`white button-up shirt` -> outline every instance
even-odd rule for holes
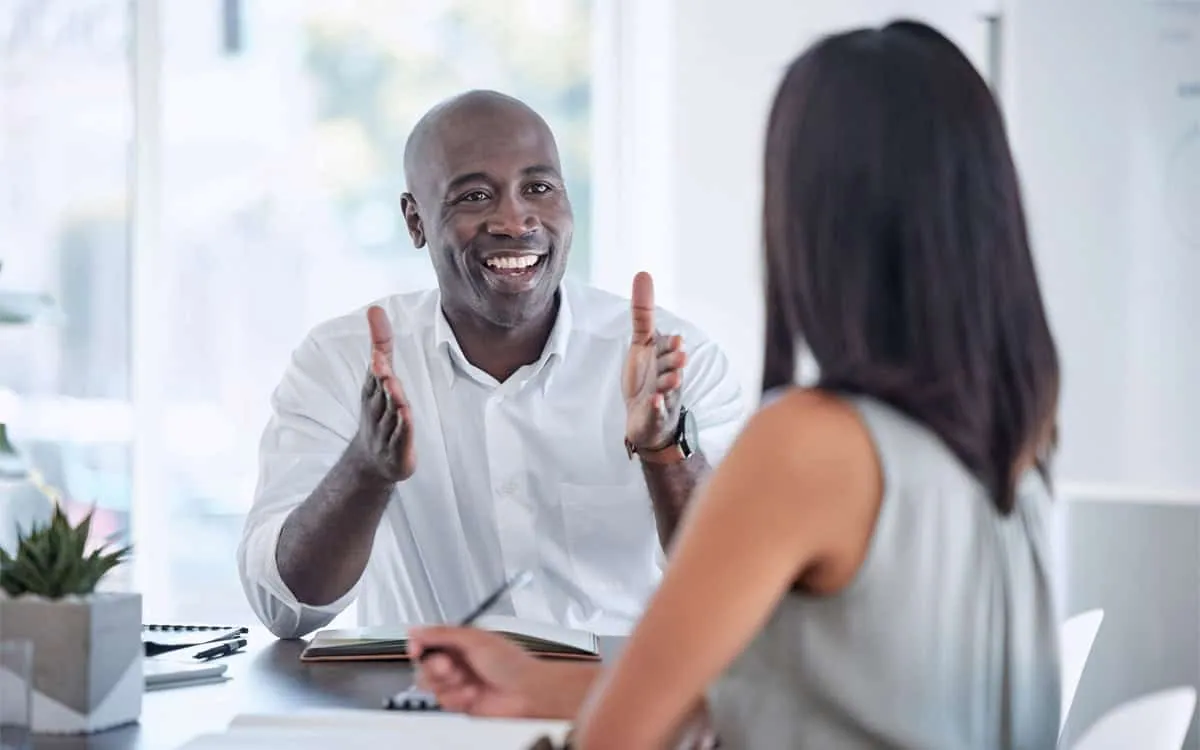
[[[638,461],[628,459],[623,443],[626,415],[619,379],[632,335],[629,301],[593,288],[564,283],[558,317],[541,358],[501,383],[466,361],[442,312],[437,290],[396,295],[380,301],[394,329],[394,367],[411,404],[416,462],[415,475],[396,486],[378,529],[369,562],[359,581],[344,597],[324,607],[301,604],[282,580],[276,564],[276,546],[283,523],[338,460],[358,429],[361,387],[367,373],[371,343],[364,309],[317,326],[297,350],[272,398],[273,414],[261,440],[259,481],[238,554],[241,578],[253,611],[279,637],[297,637],[324,626],[356,599],[360,626],[447,622],[464,616],[504,579],[523,569],[534,573],[532,582],[511,595],[495,612],[608,634],[628,633],[660,579],[664,562],[649,493]],[[692,326],[660,309],[655,320],[659,332],[681,334],[689,358],[684,370],[682,403],[695,414],[702,452],[713,465],[725,454],[747,414],[740,388],[723,353]]]

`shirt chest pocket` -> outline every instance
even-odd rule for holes
[[[651,501],[643,481],[639,478],[636,482],[605,485],[588,485],[564,482],[559,484],[560,509],[565,530],[568,554],[579,585],[585,588],[595,587],[605,591],[641,598],[649,594],[656,582],[662,558]]]

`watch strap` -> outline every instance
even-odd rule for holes
[[[627,438],[625,442],[627,453],[631,460],[635,454],[644,462],[663,465],[675,464],[686,460],[686,456],[677,438],[664,447],[656,449],[637,449]]]
[[[668,465],[683,462],[688,458],[688,454],[683,445],[684,427],[687,416],[687,410],[685,406],[681,411],[674,435],[668,443],[662,447],[651,449],[639,449],[626,437],[624,442],[627,454],[631,461],[635,454],[644,462],[662,465]]]

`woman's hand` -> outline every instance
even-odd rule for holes
[[[475,628],[435,627],[412,631],[409,646],[414,660],[420,660],[425,651],[432,651],[419,666],[418,686],[434,695],[445,710],[480,716],[569,719],[574,717],[597,671],[595,665],[553,664],[540,661],[502,636]]]

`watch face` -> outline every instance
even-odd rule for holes
[[[699,443],[698,430],[694,416],[691,411],[685,410],[683,416],[683,426],[682,441],[685,454],[689,455],[699,450]]]

